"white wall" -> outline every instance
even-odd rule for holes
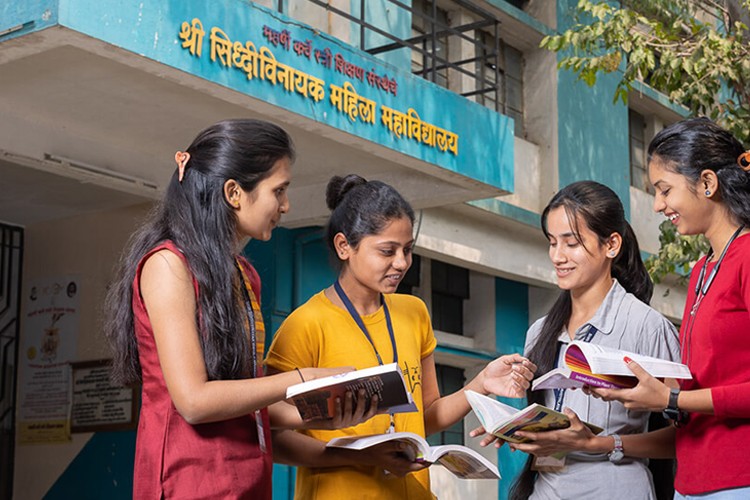
[[[658,253],[660,247],[659,236],[659,224],[663,222],[666,218],[660,213],[653,212],[654,197],[646,192],[630,186],[630,222],[636,235],[641,250],[653,254]]]
[[[144,216],[150,205],[139,206],[39,223],[25,228],[24,272],[22,297],[28,296],[29,282],[36,279],[71,274],[80,275],[80,295],[78,345],[76,362],[110,357],[101,330],[102,299],[114,265],[127,239]],[[73,434],[71,443],[44,445],[21,445],[16,442],[14,481],[14,498],[42,498],[91,437],[90,433]],[[26,313],[22,310],[21,337],[24,331],[23,322]],[[24,338],[19,338],[19,345],[24,345]]]

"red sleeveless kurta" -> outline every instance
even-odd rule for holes
[[[160,366],[151,324],[141,296],[139,284],[143,264],[150,255],[163,249],[168,249],[187,262],[184,256],[172,242],[167,241],[152,249],[139,263],[133,285],[133,302],[134,320],[143,380],[141,408],[136,443],[133,498],[138,499],[153,499],[168,498],[191,499],[207,498],[271,500],[272,462],[268,413],[266,409],[261,412],[262,416],[266,453],[261,452],[255,418],[252,414],[221,422],[193,425],[187,423],[177,411],[169,395]],[[258,274],[246,260],[239,258],[250,281],[256,304],[260,302],[260,282]],[[256,313],[256,327],[259,350],[263,347],[264,329],[260,315]],[[198,283],[193,279],[196,297],[198,293]],[[262,361],[262,350],[258,358]]]

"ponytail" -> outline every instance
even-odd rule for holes
[[[627,291],[646,304],[649,304],[653,294],[654,285],[647,271],[640,254],[637,238],[630,224],[625,220],[620,252],[613,262],[612,269],[612,275],[623,287]]]

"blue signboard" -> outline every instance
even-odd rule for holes
[[[201,0],[169,0],[146,2],[122,2],[115,0],[58,0],[59,12],[47,15],[63,26],[280,107],[459,174],[508,191],[513,190],[513,125],[511,119],[479,105],[297,21],[254,3],[240,0],[205,1]],[[39,20],[37,30],[47,26]],[[26,4],[41,4],[37,1],[26,0]]]

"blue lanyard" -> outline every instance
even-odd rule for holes
[[[555,401],[554,409],[559,412],[562,411],[563,402],[566,389],[553,389]],[[583,337],[583,342],[591,342],[597,332],[597,330],[593,325],[589,325],[589,328]],[[555,362],[555,366],[557,367],[559,360],[561,348],[562,343],[558,341]]]
[[[334,284],[334,289],[344,304],[346,308],[369,342],[372,346],[380,366],[384,364],[364,323],[350,300],[337,280]],[[398,363],[398,355],[396,342],[391,319],[388,307],[381,293],[381,302],[383,306],[387,328],[389,333],[393,351],[394,362]]]

